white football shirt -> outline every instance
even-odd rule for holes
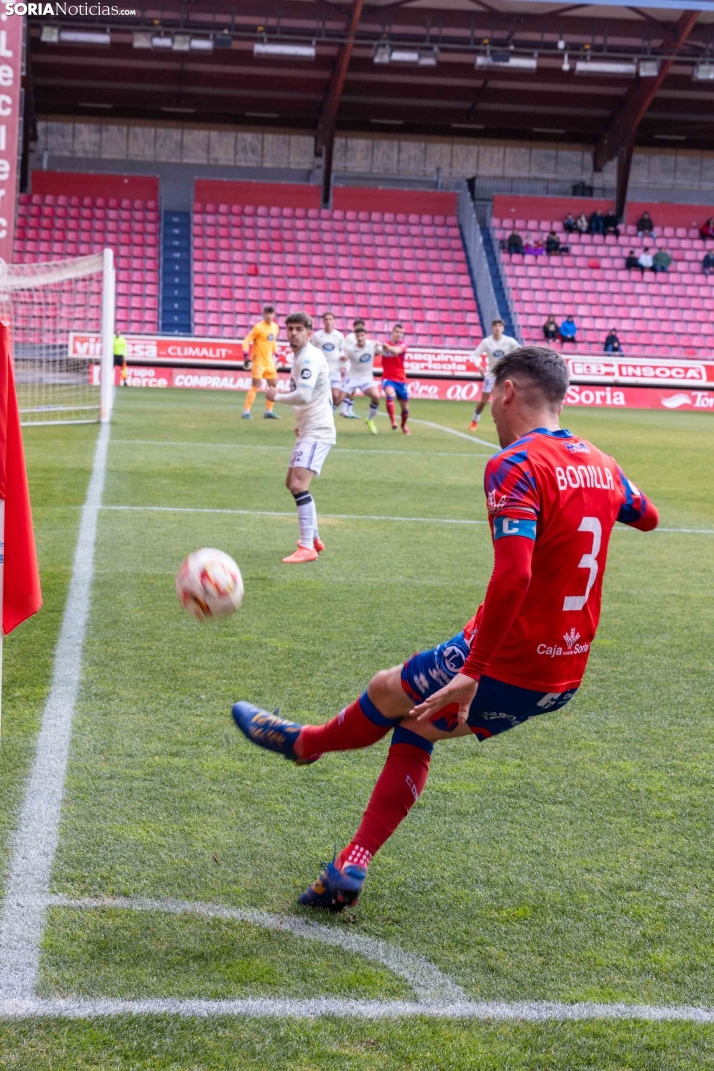
[[[346,342],[344,352],[348,362],[348,378],[368,380],[373,378],[374,364],[374,357],[379,345],[376,340],[367,339],[363,347],[358,346],[357,342]]]
[[[516,349],[521,345],[517,340],[509,336],[504,335],[497,341],[490,335],[485,337],[475,351],[474,356],[478,358],[485,354],[488,360],[488,370],[492,371],[499,359]]]
[[[314,345],[321,349],[327,361],[332,376],[337,375],[341,372],[341,363],[340,359],[343,352],[345,339],[341,332],[334,329],[328,333],[323,328],[312,333],[311,341]]]
[[[293,406],[296,420],[298,440],[332,444],[336,443],[336,432],[333,414],[329,368],[324,353],[309,341],[293,358],[291,373],[291,390],[308,390],[311,394],[311,400],[303,405]]]

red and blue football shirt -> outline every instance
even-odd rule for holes
[[[489,650],[488,635],[478,636],[484,603],[464,631],[474,637],[464,671],[473,676],[482,673],[512,685],[534,690],[560,692],[577,687],[582,679],[600,616],[603,580],[611,531],[617,521],[640,527],[655,527],[658,514],[638,488],[629,481],[612,457],[566,430],[536,429],[490,459],[485,470],[485,490],[493,541],[517,535],[533,541],[531,574],[525,597],[507,633],[494,650]]]
[[[384,351],[382,355],[382,379],[395,382],[406,383],[407,379],[405,368],[405,358],[407,351],[407,346],[405,342],[397,343],[389,342],[388,344],[394,349],[398,350],[398,354],[391,354]]]

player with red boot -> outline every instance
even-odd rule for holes
[[[390,419],[392,430],[397,430],[395,410],[395,398],[399,398],[401,413],[401,429],[404,434],[410,435],[411,431],[407,427],[409,412],[409,403],[408,384],[405,368],[405,359],[407,348],[404,338],[404,329],[402,323],[396,323],[393,327],[389,341],[382,346],[382,378],[381,385],[386,397],[386,407]]]
[[[574,696],[583,677],[600,616],[603,577],[611,531],[617,521],[646,532],[657,527],[658,511],[626,477],[612,457],[558,425],[568,380],[564,359],[545,347],[524,347],[502,357],[496,368],[491,408],[502,448],[486,465],[485,488],[494,548],[494,568],[483,603],[464,629],[451,639],[373,677],[365,693],[323,726],[299,725],[240,701],[232,708],[235,721],[250,741],[300,764],[313,763],[326,752],[368,747],[392,731],[392,744],[357,833],[300,899],[301,904],[338,911],[357,900],[372,858],[406,816],[426,784],[434,742],[471,733],[484,741],[537,715],[561,708]]]

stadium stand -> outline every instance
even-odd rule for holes
[[[456,216],[431,212],[387,211],[372,209],[369,199],[378,204],[380,191],[351,191],[351,197],[358,192],[362,210],[336,207],[330,210],[282,204],[244,204],[195,201],[193,215],[194,327],[197,334],[244,334],[247,326],[259,316],[264,300],[272,300],[279,310],[298,307],[317,315],[331,309],[341,330],[351,329],[351,320],[363,315],[370,333],[385,333],[398,318],[404,323],[408,337],[415,345],[464,347],[480,329],[477,307]]]
[[[690,225],[697,206],[632,205],[619,236],[563,234],[562,213],[545,215],[547,204],[530,204],[540,210],[537,218],[513,214],[520,206],[514,202],[505,216],[504,202],[496,198],[491,226],[495,240],[503,241],[514,227],[523,235],[539,236],[543,240],[552,228],[570,248],[569,255],[541,256],[501,253],[506,279],[524,340],[542,341],[542,325],[552,311],[558,323],[571,312],[578,323],[578,342],[568,345],[568,352],[600,352],[609,329],[616,328],[625,353],[632,356],[696,357],[710,351],[714,329],[710,314],[714,292],[714,279],[703,275],[700,264],[706,248],[696,226]],[[645,245],[653,252],[664,247],[673,256],[673,263],[666,274],[625,270],[624,263],[630,248],[638,254]],[[648,206],[655,220],[653,235],[638,239],[634,220]],[[657,225],[658,218],[664,221],[674,213],[682,218],[689,216],[689,226]],[[585,207],[588,214],[600,205],[593,203]]]
[[[157,200],[82,194],[82,176],[69,173],[52,185],[64,192],[35,192],[21,195],[15,236],[14,257],[16,263],[32,263],[66,259],[98,252],[108,246],[114,249],[117,274],[116,320],[118,330],[135,333],[156,332],[158,328],[159,293],[159,225]]]

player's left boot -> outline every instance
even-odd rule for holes
[[[363,867],[352,864],[348,864],[339,870],[333,861],[325,866],[318,879],[298,898],[298,902],[304,906],[321,908],[335,912],[341,912],[345,907],[356,903],[366,876],[366,871]]]
[[[359,419],[358,415],[351,411],[349,412],[340,414],[343,418],[348,419]]]
[[[411,431],[406,425],[402,427],[402,430],[403,434],[407,435],[411,435]]]
[[[279,754],[299,765],[311,764],[319,759],[321,754],[304,760],[294,752],[294,745],[303,726],[297,723],[290,722],[278,716],[277,708],[272,714],[244,701],[240,701],[233,704],[232,713],[235,723],[248,740],[260,747]]]
[[[377,435],[378,431],[374,420],[368,418],[365,422],[369,430],[373,435]]]
[[[241,419],[252,419],[251,413],[250,410],[244,410],[242,414]]]
[[[315,536],[313,543],[314,550],[318,552],[318,554],[323,552],[325,549],[325,545],[319,537],[320,536]]]
[[[469,430],[473,432],[477,430],[479,425],[479,421],[478,420],[474,420],[472,419]]]
[[[264,413],[264,419],[279,420],[282,418],[278,414],[271,410],[266,410]]]
[[[318,557],[318,552],[316,548],[312,547],[304,547],[298,544],[297,550],[290,555],[282,559],[283,563],[294,564],[315,561]]]

